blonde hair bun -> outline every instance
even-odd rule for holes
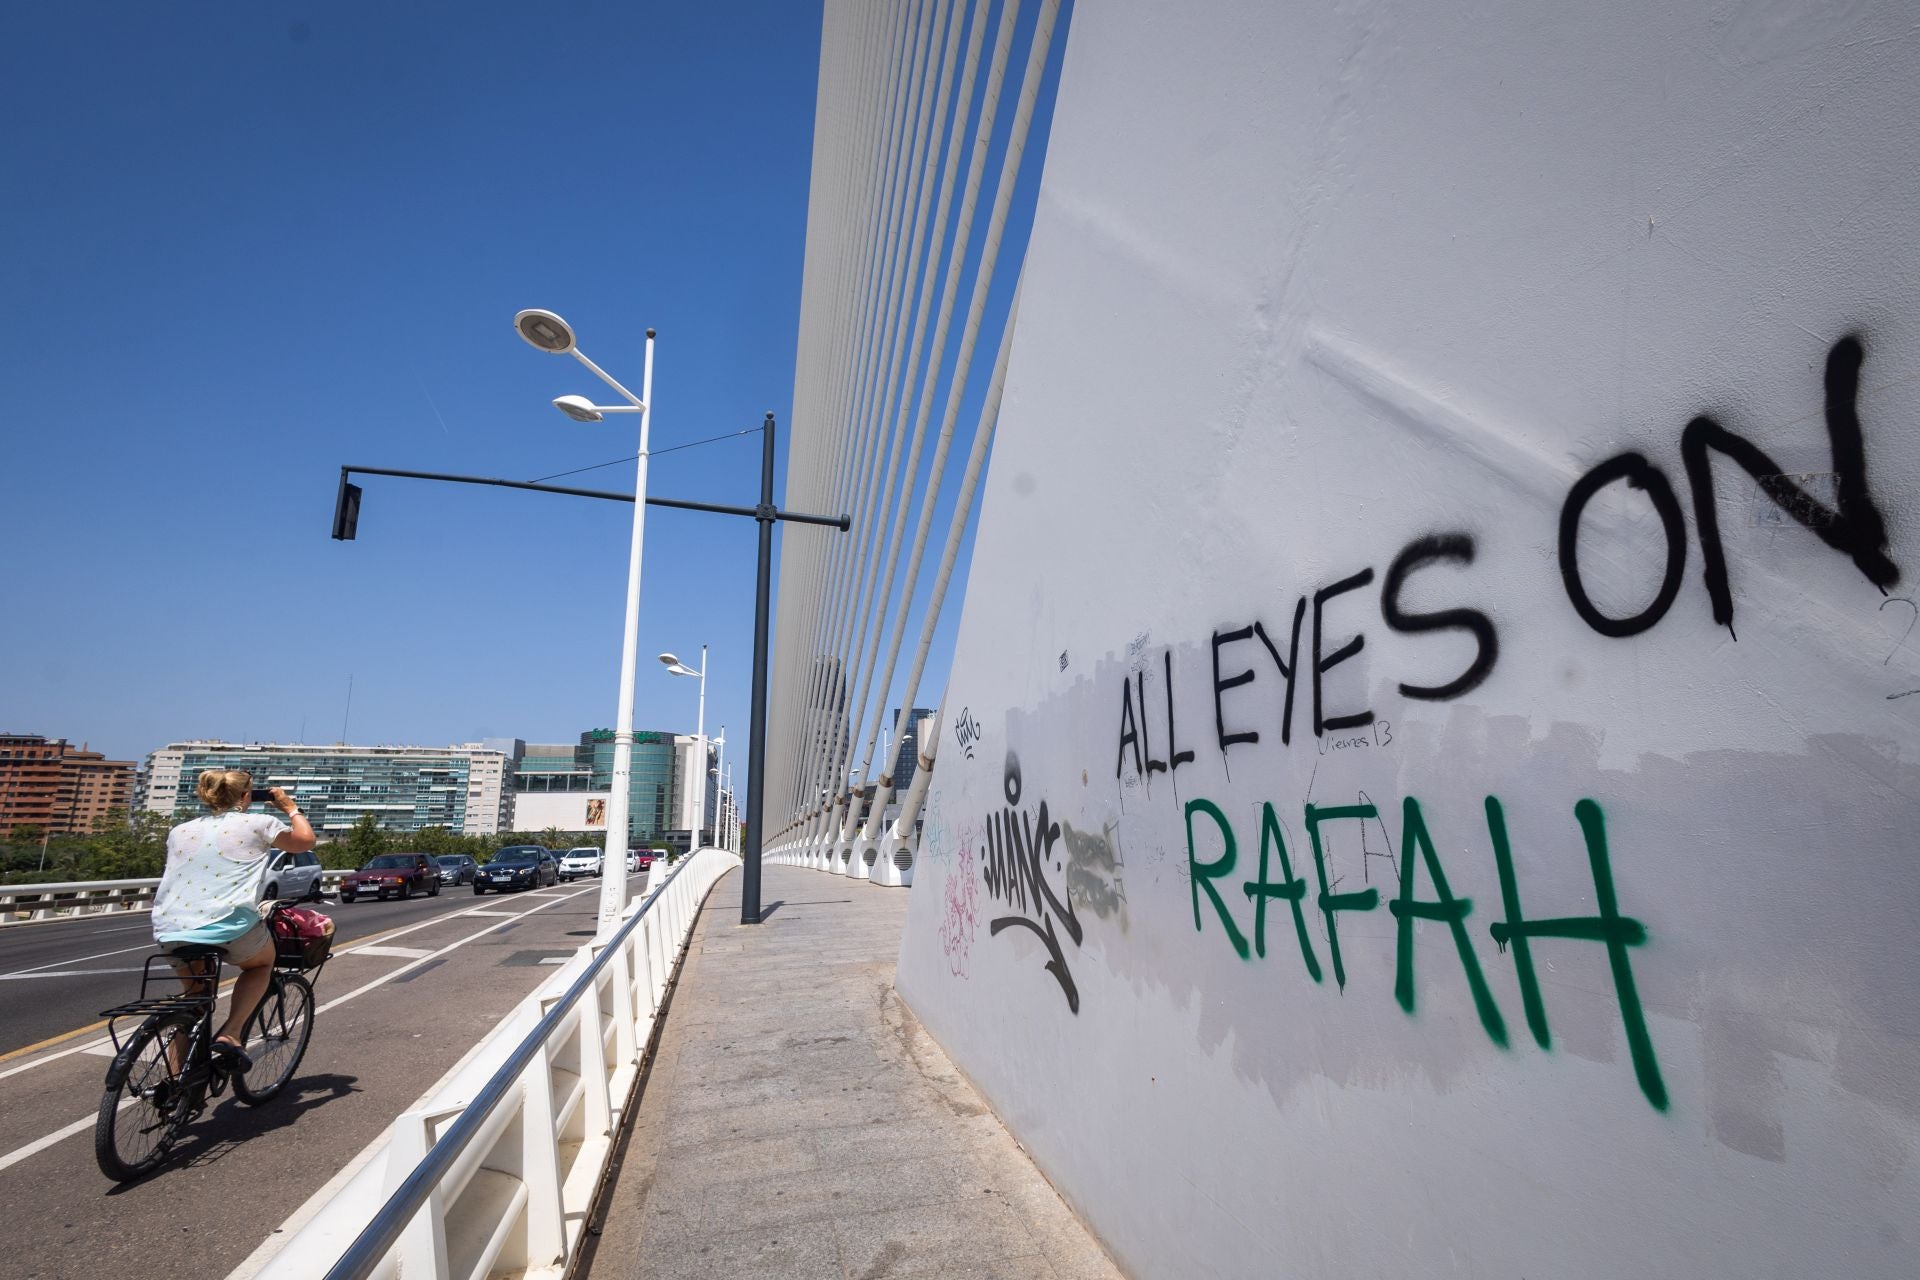
[[[252,787],[251,773],[238,769],[210,769],[202,772],[197,780],[196,792],[203,803],[216,812],[236,808],[247,800]]]

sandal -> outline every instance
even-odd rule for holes
[[[221,1061],[229,1071],[244,1074],[252,1069],[253,1062],[242,1045],[232,1040],[216,1037],[211,1048],[212,1055]]]

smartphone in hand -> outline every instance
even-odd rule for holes
[[[250,795],[250,801],[255,803],[272,802],[273,798],[270,788],[251,788]]]

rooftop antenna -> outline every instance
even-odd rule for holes
[[[354,676],[350,673],[347,688],[345,709],[343,713],[343,725],[340,745],[345,746],[348,741],[348,727],[350,720],[351,702]]]

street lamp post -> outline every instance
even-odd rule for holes
[[[577,349],[574,332],[564,320],[550,311],[529,309],[515,315],[515,329],[530,345],[552,354],[570,354],[630,404],[600,407],[579,396],[561,396],[553,403],[575,421],[598,422],[608,413],[639,413],[640,421],[616,724],[612,788],[608,806],[608,845],[603,857],[618,869],[625,866],[630,823],[632,752],[634,743],[633,708],[636,674],[644,519],[649,453],[650,406],[655,330],[647,329],[641,394],[636,396]],[[623,874],[602,875],[596,940],[611,937],[627,904],[627,877]]]
[[[725,726],[723,725],[713,741],[718,755],[712,772],[715,782],[716,803],[713,819],[715,823],[713,834],[713,844],[724,849],[730,849],[730,843],[722,838],[721,822],[727,811],[724,784],[724,772]]]
[[[699,838],[705,818],[704,800],[707,774],[706,759],[706,743],[704,735],[704,703],[707,657],[707,646],[703,644],[701,665],[697,670],[687,666],[671,653],[661,653],[658,658],[671,674],[698,678],[700,683],[696,735],[696,747],[698,762],[694,823],[690,838],[689,854],[696,853],[700,847]]]
[[[578,396],[559,396],[553,404],[578,421],[599,421],[605,413],[641,413],[642,421],[637,492],[628,494],[478,476],[354,465],[341,466],[332,530],[335,541],[356,540],[362,488],[349,480],[354,473],[551,493],[631,503],[636,507],[630,566],[627,624],[623,662],[622,709],[617,719],[625,731],[616,736],[616,771],[631,780],[631,678],[636,649],[641,507],[652,505],[752,518],[758,526],[750,713],[744,831],[742,839],[741,924],[761,923],[760,897],[773,525],[787,520],[848,531],[852,518],[781,510],[773,501],[777,422],[770,411],[763,423],[760,501],[753,508],[646,496],[644,490],[647,456],[647,406],[572,347],[573,333],[553,312],[529,311],[516,316],[516,327],[530,344],[551,353],[572,355],[633,403],[630,407],[595,405]],[[627,903],[623,878],[615,885],[603,885],[600,937]],[[630,806],[630,782],[620,785],[611,805],[623,816]],[[624,821],[610,835],[610,851],[624,851],[628,834]],[[654,330],[648,330],[645,388],[650,392]]]

